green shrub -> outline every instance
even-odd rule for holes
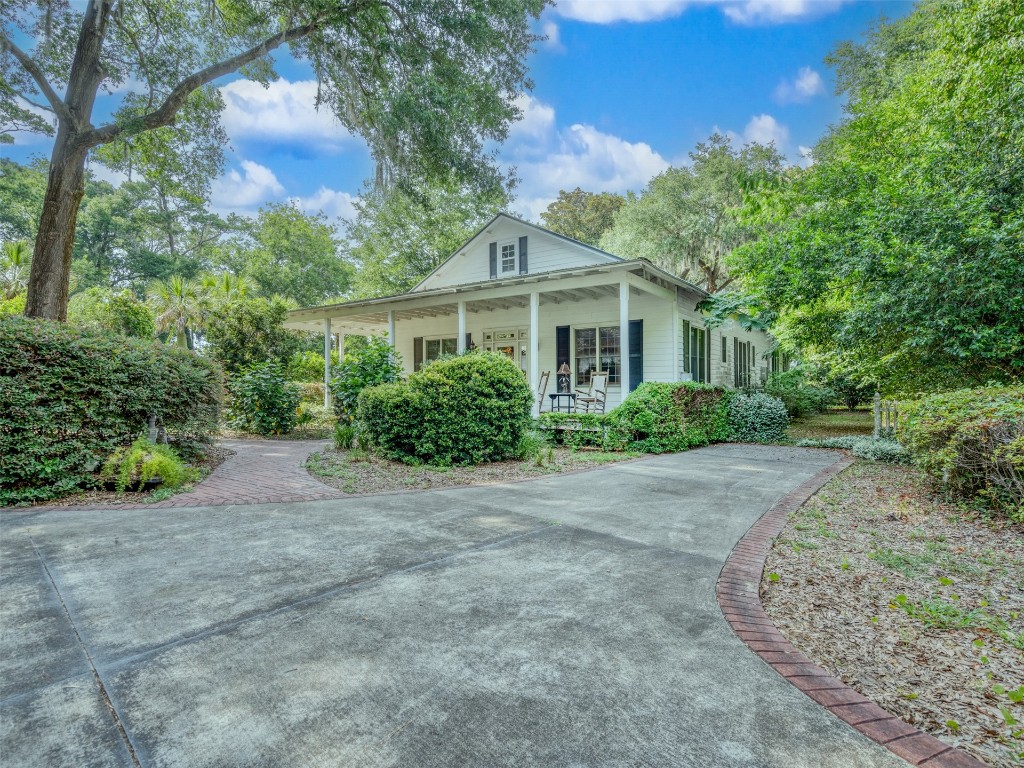
[[[300,381],[295,382],[299,391],[300,401],[303,403],[316,404],[322,404],[324,399],[325,385],[321,382],[305,382]]]
[[[879,462],[901,464],[910,462],[910,455],[906,448],[897,441],[884,438],[877,439],[865,436],[839,436],[839,437],[807,439],[801,440],[795,444],[799,447],[805,447],[849,450],[857,457]]]
[[[578,449],[585,447],[606,447],[607,439],[606,415],[599,414],[581,413],[547,412],[540,415],[538,419],[538,425],[541,430],[549,434],[554,442]]]
[[[149,306],[127,290],[116,292],[108,288],[94,286],[74,295],[69,302],[67,320],[69,324],[93,331],[117,333],[138,338],[152,339],[157,331],[153,312]]]
[[[346,354],[335,370],[331,383],[334,407],[339,419],[351,421],[355,416],[358,406],[359,395],[365,388],[398,381],[402,373],[401,358],[384,337],[369,337],[365,342]]]
[[[289,360],[286,371],[288,376],[292,381],[301,382],[316,382],[322,384],[324,377],[324,358],[322,354],[314,351],[307,350],[295,353]],[[339,363],[337,350],[331,350],[331,365],[333,370]]]
[[[11,317],[0,319],[0,505],[54,498],[96,482],[95,469],[117,448],[128,445],[145,432],[150,414],[159,416],[173,442],[186,445],[208,442],[217,428],[220,405],[221,375],[218,365],[189,351],[135,339],[91,333],[53,322]]]
[[[514,457],[529,424],[533,393],[518,367],[502,355],[478,352],[439,360],[411,375],[406,383],[385,384],[363,390],[358,401],[358,420],[373,447],[388,457],[410,462],[424,462],[439,466],[466,465]]]
[[[102,482],[114,482],[116,490],[120,493],[128,489],[141,490],[149,480],[160,479],[160,488],[175,489],[188,482],[197,479],[198,473],[195,469],[187,466],[170,446],[155,444],[144,438],[140,438],[127,447],[118,448],[107,460],[102,467],[101,478]]]
[[[264,436],[286,434],[295,427],[299,402],[299,387],[288,380],[277,363],[269,362],[253,366],[228,380],[228,388],[231,398],[228,414],[229,424],[234,428]]]
[[[731,395],[720,387],[694,382],[670,383],[645,382],[629,395],[624,402],[607,415],[605,422],[608,427],[607,445],[611,449],[650,453],[674,452],[729,439],[727,405]]]
[[[206,351],[208,355],[219,362],[227,373],[236,374],[252,366],[268,361],[286,364],[303,345],[303,339],[299,334],[283,327],[290,307],[284,299],[277,296],[270,298],[248,298],[223,304],[214,309],[206,319],[204,336],[207,343]]]
[[[24,314],[27,294],[18,294],[11,298],[5,299],[0,294],[0,318],[8,316],[19,316]]]
[[[336,422],[334,429],[334,439],[335,447],[339,450],[349,450],[352,448],[356,438],[357,430],[353,422],[346,421],[344,422]]]
[[[728,404],[728,415],[730,440],[740,442],[767,443],[777,443],[786,439],[786,433],[789,423],[789,417],[785,404],[779,399],[764,393],[753,393],[749,394],[737,394],[731,397]]]
[[[815,385],[809,381],[808,373],[804,368],[798,367],[787,371],[774,373],[766,381],[764,392],[783,401],[791,418],[799,418],[826,409],[835,399],[835,394],[827,388]]]
[[[295,426],[305,432],[317,435],[329,436],[337,422],[333,409],[329,406],[325,406],[320,402],[303,401],[300,399],[296,412],[296,419]]]
[[[979,497],[993,509],[1004,513],[1019,522],[1024,522],[1024,387],[989,387],[961,390],[928,396],[901,409],[898,427],[899,436],[909,450],[915,464],[957,496],[964,498]]]

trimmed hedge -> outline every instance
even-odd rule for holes
[[[759,392],[748,394],[736,394],[731,397],[728,404],[728,412],[730,440],[739,442],[770,443],[782,442],[786,439],[789,417],[786,406],[781,399]]]
[[[0,505],[54,498],[95,482],[94,470],[114,452],[145,433],[149,414],[159,415],[171,438],[184,443],[207,442],[216,430],[220,406],[221,376],[219,366],[188,351],[152,342],[85,332],[58,323],[14,317],[0,318]]]
[[[1024,387],[989,387],[954,391],[928,396],[903,408],[898,424],[898,436],[911,454],[914,463],[955,495],[964,498],[976,497],[1018,522],[1024,522]]]
[[[406,382],[377,385],[363,389],[358,396],[357,418],[371,444],[384,456],[412,463],[423,462],[440,466],[467,465],[513,458],[529,426],[533,393],[518,367],[503,355],[483,352],[474,352],[455,357],[443,358],[412,374]]]
[[[608,448],[615,450],[625,450],[648,453],[674,452],[729,439],[729,426],[727,408],[731,395],[721,387],[692,382],[670,383],[646,382],[640,385],[621,404],[608,414],[605,422],[608,427]]]

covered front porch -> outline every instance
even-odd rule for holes
[[[678,372],[674,351],[679,348],[678,288],[669,277],[642,261],[527,276],[292,311],[286,327],[323,333],[325,356],[325,382],[329,381],[329,353],[334,347],[343,352],[347,335],[387,336],[408,374],[444,354],[460,353],[475,348],[506,354],[518,364],[536,391],[543,370],[554,373],[564,361],[572,371],[570,386],[586,390],[593,374],[599,371],[609,373],[608,406],[615,406],[642,380],[677,380]],[[554,375],[547,391],[554,391]]]

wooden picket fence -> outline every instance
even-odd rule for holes
[[[877,439],[881,437],[894,438],[895,434],[898,415],[898,401],[882,398],[877,390],[873,399],[873,410],[874,420],[873,437]]]

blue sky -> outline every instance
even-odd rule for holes
[[[737,141],[774,141],[793,162],[804,162],[801,149],[811,147],[830,124],[842,118],[842,105],[823,57],[841,40],[859,37],[878,17],[900,18],[912,9],[911,2],[827,0],[565,0],[542,16],[537,29],[549,37],[529,59],[535,90],[519,99],[525,115],[498,153],[503,164],[516,167],[521,181],[514,210],[534,220],[560,189],[579,186],[591,191],[639,191],[649,178],[669,165],[687,162],[687,152],[714,130],[731,133]],[[227,105],[223,120],[231,141],[225,175],[213,184],[213,207],[222,212],[253,213],[264,203],[295,198],[304,209],[343,219],[352,213],[352,201],[373,168],[362,141],[340,130],[328,114],[314,112],[312,73],[305,64],[284,57],[279,63],[280,80],[268,89],[236,77],[221,82]],[[48,139],[17,136],[15,145],[0,148],[3,155],[20,160],[50,151]]]

